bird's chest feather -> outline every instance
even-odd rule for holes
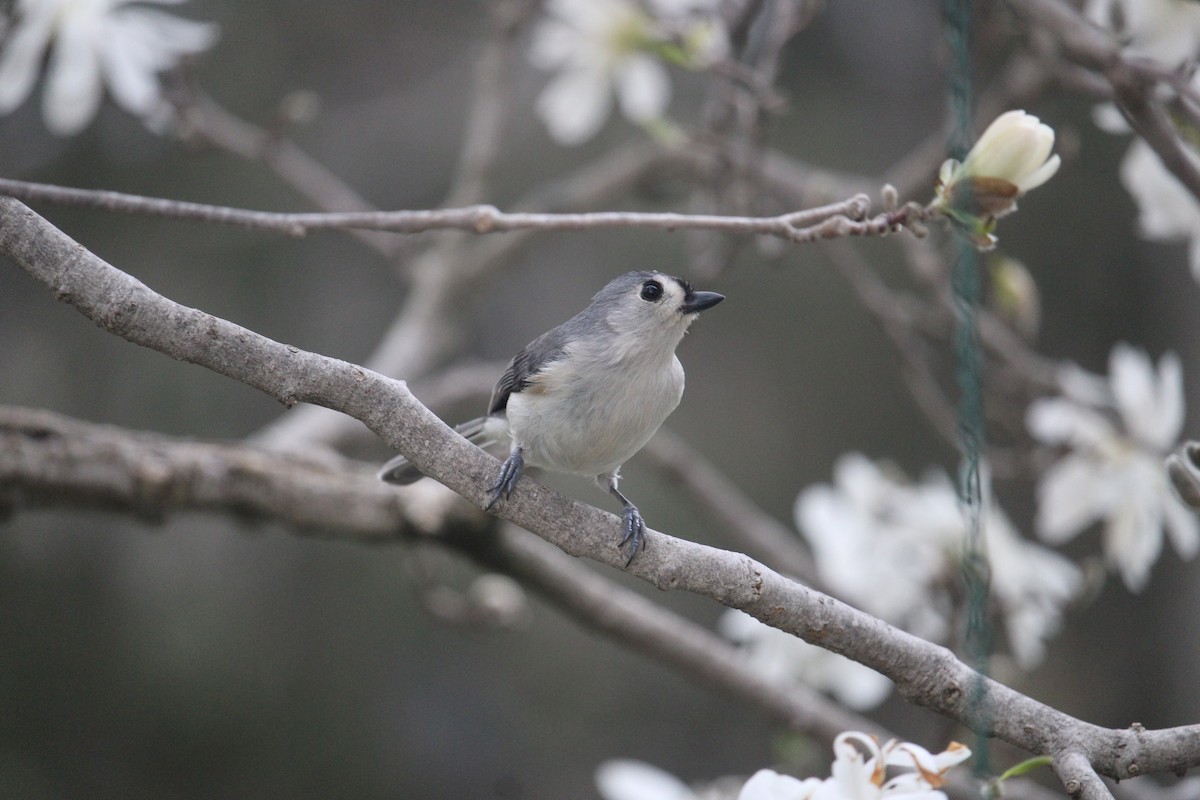
[[[524,447],[528,463],[560,471],[596,475],[613,471],[644,445],[679,403],[684,387],[684,372],[672,351],[662,359],[647,360],[641,365],[598,366],[594,369],[553,368],[546,370],[524,390],[509,399],[507,411],[510,430],[514,439]],[[578,363],[590,359],[570,359]]]

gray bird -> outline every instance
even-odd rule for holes
[[[645,523],[637,507],[618,490],[621,466],[647,443],[680,401],[684,388],[684,371],[674,351],[698,313],[724,300],[722,294],[694,290],[686,280],[655,271],[633,271],[617,277],[600,290],[584,311],[533,340],[513,358],[492,392],[487,415],[456,426],[456,432],[480,446],[511,440],[511,450],[489,492],[488,509],[511,494],[526,465],[560,472],[590,476],[622,503],[624,536],[618,547],[630,546],[627,566],[644,546]],[[378,476],[389,483],[408,484],[422,476],[402,455],[382,466]]]

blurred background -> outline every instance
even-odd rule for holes
[[[157,526],[99,514],[36,511],[0,520],[0,798],[407,797],[594,797],[593,770],[604,758],[639,757],[689,781],[751,772],[775,760],[786,737],[762,715],[582,629],[535,597],[524,626],[485,632],[445,625],[423,611],[418,596],[427,577],[466,587],[476,570],[442,551],[410,544],[361,546],[201,515],[178,515]],[[578,311],[607,279],[630,268],[658,268],[729,297],[696,324],[678,352],[688,374],[687,394],[666,427],[685,439],[774,517],[794,527],[792,504],[804,486],[829,481],[833,462],[848,450],[893,460],[914,476],[932,465],[953,471],[957,455],[919,413],[898,371],[895,350],[818,246],[739,247],[716,275],[696,270],[680,233],[615,230],[541,235],[463,311],[463,355],[501,363],[534,336]],[[266,126],[289,94],[312,91],[320,104],[312,120],[287,131],[299,146],[381,209],[421,209],[443,202],[464,132],[473,69],[490,23],[480,2],[367,1],[343,5],[275,0],[191,0],[171,12],[220,24],[220,42],[195,62],[192,80],[233,114]],[[1200,291],[1188,273],[1185,246],[1142,242],[1116,169],[1128,142],[1091,124],[1092,100],[1050,89],[1026,106],[1057,130],[1063,169],[999,227],[1002,251],[1026,264],[1041,290],[1040,352],[1104,374],[1110,349],[1118,340],[1182,354],[1189,406],[1197,401],[1200,355],[1194,330]],[[405,272],[347,234],[321,233],[299,240],[262,232],[34,204],[36,209],[92,251],[168,297],[307,350],[357,362],[367,358],[405,298]],[[827,5],[785,51],[780,80],[785,105],[764,131],[769,145],[807,164],[879,178],[895,160],[946,127],[945,52],[936,3],[845,0]],[[91,421],[205,439],[244,438],[290,412],[245,386],[105,334],[10,264],[0,274],[0,403],[45,408]],[[1069,618],[1044,664],[1017,687],[1072,715],[1103,725],[1163,727],[1197,722],[1197,567],[1167,550],[1140,596],[1113,580]],[[46,132],[36,95],[0,122],[0,176],[266,210],[313,208],[263,163],[153,134],[109,102],[81,135],[57,139]],[[615,116],[596,138],[576,149],[556,145],[530,110],[547,76],[518,58],[494,186],[486,200],[502,207],[610,147],[645,134]],[[622,484],[655,528],[717,546],[734,546],[664,478],[635,457]],[[892,698],[878,716],[902,735],[930,744],[957,734],[945,721]],[[891,285],[911,284],[899,238],[832,243],[859,252]],[[612,208],[687,211],[685,196],[667,181],[615,199]],[[1033,513],[1031,481],[1001,484],[1006,509],[1028,534]],[[674,119],[691,120],[700,106],[700,76],[675,74]],[[653,599],[709,625],[722,610],[704,599],[654,592]],[[611,511],[611,501],[586,481],[550,476],[555,488]],[[452,422],[476,413],[487,400],[436,409]],[[981,49],[977,79],[986,87],[997,61]],[[354,455],[381,462],[389,452],[377,442]],[[1095,530],[1066,549],[1094,552]],[[909,200],[932,197],[934,171]]]

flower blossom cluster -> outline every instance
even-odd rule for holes
[[[970,758],[971,750],[958,743],[951,743],[945,751],[935,754],[916,744],[894,740],[881,744],[873,737],[861,732],[847,731],[837,737],[833,745],[834,757],[830,777],[799,779],[767,769],[760,770],[742,785],[737,795],[738,800],[946,800],[946,794],[940,790],[950,769]],[[700,800],[712,797],[729,797],[738,786],[728,787],[725,781],[716,782],[709,788],[694,789],[669,773],[644,762],[619,758],[602,764],[596,770],[596,782],[600,795],[606,800]]]
[[[971,757],[970,748],[953,741],[945,751],[935,754],[913,743],[891,740],[881,745],[875,738],[863,733],[851,731],[840,734],[834,741],[835,758],[829,779],[808,778],[803,780],[762,769],[749,779],[738,795],[738,800],[904,800],[946,800],[946,795],[938,788],[944,784],[947,771]],[[904,770],[889,778],[888,767]]]

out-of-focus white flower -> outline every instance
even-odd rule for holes
[[[970,233],[978,247],[988,250],[996,242],[991,233],[997,219],[1015,210],[1017,198],[1048,181],[1058,170],[1062,159],[1057,155],[1051,155],[1055,139],[1054,130],[1034,116],[1019,109],[1000,114],[988,127],[962,162],[952,159],[946,160],[940,168],[935,205]]]
[[[1193,60],[1200,54],[1200,6],[1193,0],[1089,0],[1086,10],[1087,17],[1101,26],[1114,31],[1131,54],[1155,59],[1172,68]]]
[[[1031,403],[1026,420],[1032,436],[1047,444],[1066,445],[1071,451],[1044,473],[1038,487],[1039,506],[1036,524],[1040,537],[1055,544],[1071,539],[1094,522],[1104,520],[1103,547],[1109,567],[1118,572],[1130,591],[1139,591],[1146,583],[1151,567],[1161,552],[1164,526],[1180,556],[1191,559],[1200,547],[1200,523],[1172,492],[1163,462],[1181,432],[1185,414],[1180,358],[1171,352],[1160,359],[1157,372],[1147,353],[1120,342],[1112,351],[1109,364],[1110,397],[1104,404],[1088,404],[1069,397],[1046,398]],[[1123,430],[1118,430],[1110,420],[1115,414]]]
[[[756,672],[771,680],[797,680],[816,690],[828,693],[847,706],[857,710],[869,710],[879,705],[891,691],[892,683],[888,678],[856,662],[808,643],[794,636],[769,626],[738,610],[729,609],[719,618],[717,628],[722,635],[741,646]]]
[[[991,570],[991,589],[1002,610],[1006,636],[1018,666],[1028,671],[1041,663],[1045,656],[1045,642],[1060,632],[1063,610],[1080,592],[1084,584],[1082,573],[1075,565],[1058,554],[1022,537],[1003,513],[991,512],[987,518],[985,535],[987,555]]]
[[[644,4],[629,0],[549,0],[546,17],[535,30],[529,58],[537,67],[557,73],[538,97],[536,109],[554,139],[564,145],[580,144],[596,134],[610,114],[614,93],[623,115],[637,124],[648,125],[662,118],[670,99],[670,80],[663,59],[693,69],[706,67],[722,55],[726,49],[724,29],[716,15],[716,0],[657,0]]]
[[[152,124],[163,119],[165,109],[157,74],[176,65],[183,57],[205,50],[216,41],[216,26],[178,18],[156,10],[130,5],[131,0],[18,0],[18,21],[0,53],[0,114],[11,112],[28,97],[36,81],[46,49],[51,48],[43,97],[43,115],[49,131],[62,137],[80,132],[94,117],[106,87],[120,106]],[[164,4],[175,4],[183,0],[144,0]]]
[[[755,773],[744,785],[738,795],[738,800],[813,800],[826,781],[816,778],[798,779],[788,775],[783,775],[769,769],[762,769]]]
[[[595,772],[595,782],[600,796],[605,800],[728,800],[743,782],[738,777],[721,777],[690,786],[671,774],[653,765],[633,759],[613,759],[600,763]]]
[[[872,737],[860,732],[848,731],[839,735],[834,742],[835,758],[829,778],[821,781],[811,778],[802,781],[765,770],[756,773],[742,788],[737,800],[889,800],[945,800],[946,795],[938,789],[945,781],[945,773],[971,756],[971,750],[957,742],[953,743],[943,752],[935,755],[915,744],[893,740],[881,745]],[[887,767],[899,767],[910,771],[887,779]]]
[[[1139,225],[1142,235],[1148,240],[1189,241],[1189,262],[1194,279],[1200,282],[1200,205],[1195,198],[1162,163],[1150,146],[1138,138],[1131,145],[1120,166],[1120,176],[1122,183],[1132,196],[1139,209]],[[1195,151],[1185,145],[1185,150],[1193,162],[1200,168],[1200,160]]]
[[[819,574],[834,593],[866,611],[930,640],[944,640],[953,614],[953,599],[947,591],[948,580],[958,572],[966,540],[966,526],[955,490],[944,473],[932,473],[918,485],[885,471],[859,453],[842,456],[834,468],[835,486],[812,486],[799,495],[796,506],[797,524],[811,545]],[[987,497],[985,501],[984,545],[991,567],[993,593],[1015,658],[1024,669],[1034,668],[1044,654],[1044,640],[1058,631],[1064,606],[1082,589],[1082,574],[1069,561],[1039,545],[1022,539],[1000,508]]]
[[[613,759],[602,763],[596,768],[595,781],[600,795],[606,800],[696,800],[697,795],[690,787],[666,771],[647,763],[630,759]]]

